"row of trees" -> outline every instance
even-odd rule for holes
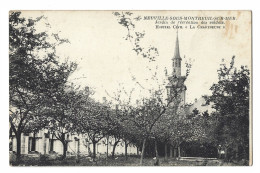
[[[45,127],[47,127],[51,130],[55,129],[57,124],[60,125],[59,129],[66,128],[64,124],[67,119],[66,111],[71,105],[67,102],[71,95],[75,94],[75,91],[71,91],[67,83],[69,76],[76,68],[76,64],[67,61],[61,63],[56,55],[56,46],[64,43],[68,43],[68,40],[60,39],[57,34],[53,34],[54,42],[49,41],[50,36],[45,32],[39,32],[35,29],[38,22],[44,20],[43,16],[35,19],[26,19],[20,16],[21,12],[11,12],[9,18],[9,58],[10,62],[9,85],[9,93],[10,111],[9,121],[12,133],[14,133],[17,140],[17,159],[20,159],[21,149],[21,134],[23,133],[36,132]]]
[[[157,123],[159,131],[163,130],[156,139],[164,139],[166,148],[167,146],[167,142],[171,142],[171,146],[177,146],[186,141],[199,141],[199,143],[208,142],[220,151],[225,149],[225,160],[243,159],[248,160],[249,156],[249,107],[250,75],[248,67],[243,65],[239,68],[234,67],[235,56],[233,56],[229,67],[225,64],[221,64],[218,73],[218,82],[211,86],[212,95],[204,97],[208,105],[210,103],[215,110],[210,116],[207,112],[200,113],[202,116],[196,116],[199,112],[195,109],[192,113],[186,112],[180,117],[174,108],[170,110],[169,114],[174,116],[167,116],[167,111],[165,116],[161,117]],[[141,20],[141,16],[136,16],[131,12],[112,12],[119,24],[126,29],[127,33],[125,40],[129,41],[137,55],[150,61],[155,61],[159,54],[158,49],[152,46],[146,47],[142,45],[142,39],[144,39],[145,31],[141,32],[136,31],[136,24]],[[188,76],[190,72],[191,64],[186,62],[186,76]],[[174,100],[175,106],[179,106],[178,101]],[[175,88],[176,91],[179,88]]]
[[[96,143],[100,141],[105,135],[118,135],[114,133],[120,128],[115,118],[116,114],[109,104],[100,104],[89,97],[93,92],[87,87],[83,88],[68,82],[69,77],[77,69],[77,64],[66,60],[62,62],[60,58],[56,54],[56,47],[61,44],[69,43],[67,39],[62,39],[56,34],[48,35],[46,31],[40,32],[36,31],[37,23],[46,19],[42,16],[35,19],[26,19],[22,17],[20,12],[11,12],[9,18],[9,51],[10,61],[9,92],[10,107],[9,111],[10,135],[14,133],[17,140],[17,159],[19,160],[21,153],[21,133],[27,134],[32,132],[36,134],[39,130],[46,129],[63,144],[63,157],[65,158],[69,140],[66,135],[73,133],[87,134],[92,143],[95,157],[95,149]],[[51,37],[56,41],[51,41]]]
[[[9,118],[10,134],[14,133],[17,140],[17,159],[19,160],[21,153],[21,133],[37,132],[42,129],[46,129],[63,144],[63,158],[65,158],[69,141],[67,137],[68,134],[85,134],[93,145],[93,158],[96,158],[96,144],[105,137],[108,144],[110,137],[114,139],[112,156],[114,157],[115,150],[118,143],[123,141],[125,145],[125,155],[127,160],[127,147],[130,142],[135,145],[141,150],[140,164],[142,164],[146,151],[146,146],[153,144],[156,156],[158,160],[158,142],[165,144],[165,156],[167,160],[168,146],[175,157],[180,155],[180,147],[183,142],[196,141],[200,143],[212,143],[216,148],[220,145],[224,147],[227,154],[235,145],[237,148],[236,157],[248,158],[249,138],[249,72],[247,68],[242,66],[240,70],[234,69],[234,57],[229,68],[224,65],[219,72],[219,82],[211,87],[213,95],[206,98],[209,103],[213,103],[216,112],[210,116],[206,111],[201,117],[198,111],[189,112],[186,106],[180,107],[180,96],[184,88],[184,82],[181,86],[172,85],[173,93],[165,99],[165,87],[158,83],[158,89],[150,90],[148,97],[139,99],[135,105],[131,104],[132,91],[128,94],[123,88],[110,98],[115,101],[100,103],[91,98],[93,91],[88,87],[81,87],[69,82],[69,77],[77,69],[77,64],[68,60],[62,61],[56,54],[56,47],[70,42],[56,34],[49,35],[45,32],[37,32],[36,27],[38,22],[45,20],[44,16],[34,19],[26,19],[22,17],[20,12],[11,12],[9,18],[9,46],[10,66],[9,87],[10,113]],[[128,27],[129,39],[132,39],[129,27],[129,20],[124,18],[133,14],[115,13],[115,15],[122,18],[124,26]],[[158,50],[152,47],[147,53],[142,54],[143,58],[147,57],[151,62],[157,56],[150,56],[149,51]],[[120,96],[123,92],[130,98],[124,102]],[[140,48],[139,41],[135,41],[135,51]],[[188,65],[186,76],[187,78],[191,66]],[[152,79],[159,81],[153,74]],[[138,40],[140,35],[136,35]]]

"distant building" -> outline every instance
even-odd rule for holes
[[[63,154],[63,146],[61,142],[52,135],[46,130],[42,130],[35,134],[32,133],[28,134],[22,134],[21,139],[21,154],[32,154],[36,153],[43,154]],[[93,146],[89,139],[84,135],[77,135],[67,134],[67,140],[69,141],[68,146],[67,155],[75,155],[79,152],[82,155],[90,155],[90,153],[93,153]],[[107,145],[106,137],[96,144],[96,151],[97,155],[100,154],[106,154],[107,150]],[[124,142],[119,142],[117,146],[115,151],[115,155],[121,155],[125,153],[125,146]],[[11,145],[10,147],[10,151],[16,152],[17,150],[16,142],[16,138],[14,134],[11,135],[10,140]],[[133,155],[137,154],[137,147],[131,144],[128,144],[127,153],[131,155],[132,153]],[[113,137],[109,137],[108,148],[108,154],[111,155],[113,147],[114,141]]]
[[[197,108],[201,114],[202,112],[208,111],[209,114],[215,110],[212,107],[212,105],[208,105],[206,104],[206,100],[202,97],[193,101],[195,102],[189,105],[186,105],[186,92],[187,88],[184,82],[186,80],[186,76],[182,76],[181,72],[182,70],[181,65],[182,59],[180,55],[179,40],[178,35],[178,31],[177,33],[176,40],[175,44],[174,55],[172,59],[172,73],[168,78],[169,83],[168,83],[166,87],[167,89],[167,95],[168,99],[175,96],[172,95],[175,94],[173,90],[177,88],[181,89],[181,93],[179,94],[180,100],[180,102],[179,107],[183,107],[185,104],[185,109],[179,109],[180,112],[181,110],[181,114],[184,114],[191,113],[193,109]],[[174,104],[170,104],[170,108],[172,105]]]
[[[47,129],[43,129],[36,133],[32,133],[26,134],[22,133],[21,138],[21,154],[27,155],[28,154],[58,154],[63,155],[63,145],[60,140],[59,140],[51,133]],[[66,141],[69,141],[67,149],[67,155],[75,155],[78,153],[82,155],[90,156],[93,152],[93,145],[91,141],[87,135],[81,134],[77,134],[67,133],[66,136]],[[102,138],[96,145],[96,155],[102,155],[106,154],[108,148],[108,155],[112,155],[113,146],[115,142],[114,138],[110,136],[107,141],[106,137]],[[17,146],[15,134],[11,132],[9,140],[9,150],[13,152],[17,152]],[[114,155],[121,155],[125,154],[125,143],[121,140],[117,145]],[[134,155],[138,154],[137,147],[129,142],[127,148],[127,155]],[[104,96],[103,99],[104,104],[106,103],[106,99]]]
[[[182,59],[180,55],[179,45],[178,32],[177,33],[175,48],[174,55],[172,59],[172,75],[168,77],[168,80],[169,82],[166,87],[167,89],[167,93],[168,101],[170,98],[174,98],[176,94],[174,91],[176,91],[176,87],[177,88],[181,90],[180,97],[180,104],[178,105],[185,105],[186,101],[186,91],[187,89],[185,85],[184,84],[185,79],[186,81],[186,76],[182,76],[181,73],[181,65]]]
[[[209,115],[210,114],[214,111],[216,111],[212,108],[212,104],[206,104],[206,100],[202,97],[198,98],[200,99],[195,99],[193,104],[191,104],[188,108],[189,112],[191,112],[195,109],[197,109],[198,110],[200,114],[206,111],[208,111]]]

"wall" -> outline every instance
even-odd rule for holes
[[[78,141],[79,143],[79,148],[80,154],[87,155],[89,154],[89,149],[90,149],[91,154],[93,151],[93,145],[85,139],[87,138],[87,137],[83,135],[69,135],[69,138],[71,142],[69,142],[68,147],[68,153],[75,155],[78,151]],[[43,154],[49,154],[50,148],[50,140],[48,140],[52,137],[46,137],[44,131],[40,131],[40,132],[36,134],[36,146],[35,150],[40,153]],[[22,134],[21,141],[21,154],[28,154],[29,147],[29,137],[30,137],[34,136],[30,133],[29,136],[24,136],[26,135]],[[107,143],[106,138],[102,138],[96,146],[96,153],[99,154],[106,154],[107,150]],[[53,149],[55,152],[59,154],[63,154],[63,146],[61,142],[57,139],[54,138],[54,144]],[[115,155],[121,155],[125,153],[125,147],[124,142],[119,142],[117,145],[115,152]],[[130,154],[137,154],[137,148],[133,145],[129,144],[127,150],[129,155]],[[113,137],[109,137],[108,154],[111,155],[112,153],[114,141]],[[12,140],[12,151],[17,151],[16,143],[16,139],[14,135],[11,140]]]

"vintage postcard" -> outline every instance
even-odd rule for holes
[[[9,11],[9,135],[9,158],[11,166],[248,166],[252,165],[252,79],[251,31],[252,21],[251,11],[115,11]]]

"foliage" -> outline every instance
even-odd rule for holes
[[[250,75],[248,67],[242,66],[238,69],[234,67],[235,56],[232,58],[229,68],[223,63],[218,71],[219,80],[210,89],[213,95],[206,97],[208,103],[213,103],[213,108],[217,111],[210,115],[208,111],[200,112],[196,108],[189,112],[187,105],[181,105],[181,94],[186,90],[185,81],[190,72],[191,64],[186,62],[186,76],[168,76],[169,82],[166,87],[166,81],[160,82],[156,72],[151,74],[151,81],[155,81],[158,88],[147,89],[133,76],[133,81],[144,91],[148,91],[150,95],[144,98],[139,98],[134,106],[130,104],[134,89],[127,93],[124,88],[119,89],[115,96],[111,97],[117,103],[107,102],[100,103],[91,98],[92,93],[87,86],[85,89],[68,82],[69,77],[77,69],[77,64],[66,61],[61,63],[56,55],[56,46],[69,41],[61,38],[56,34],[49,35],[45,32],[37,32],[36,24],[46,18],[42,16],[35,19],[23,19],[20,12],[11,12],[9,22],[10,34],[9,38],[10,74],[9,80],[10,86],[10,109],[9,122],[12,130],[15,134],[17,139],[17,154],[20,155],[21,133],[37,132],[45,127],[54,137],[62,142],[64,149],[63,157],[66,157],[67,146],[70,141],[68,135],[77,134],[83,134],[87,136],[86,142],[93,144],[93,157],[95,158],[95,148],[97,143],[105,137],[114,137],[114,151],[118,141],[125,141],[127,156],[127,146],[130,142],[142,149],[141,164],[143,160],[146,144],[156,141],[155,148],[157,147],[157,141],[175,148],[180,146],[182,142],[195,142],[199,144],[209,143],[217,147],[222,146],[231,157],[248,159],[249,151],[249,103]],[[145,32],[135,32],[135,22],[139,21],[141,17],[134,17],[132,12],[114,12],[119,24],[126,28],[128,33],[125,39],[131,42],[134,52],[152,62],[159,55],[156,47],[143,48],[141,40],[145,37]],[[125,103],[121,97],[124,92],[129,99]],[[50,42],[48,37],[53,37],[55,42]],[[167,147],[165,153],[167,157]]]
[[[127,34],[125,38],[125,40],[128,40],[131,44],[133,48],[137,55],[141,55],[141,57],[149,59],[149,61],[155,61],[157,56],[159,56],[159,53],[157,48],[153,46],[150,45],[149,47],[143,47],[141,41],[144,37],[145,35],[145,31],[141,32],[135,31],[135,25],[137,25],[133,22],[137,22],[141,20],[141,16],[134,17],[132,12],[125,12],[121,11],[123,12],[113,12],[113,14],[117,19],[119,24],[126,28],[127,30]]]
[[[43,117],[47,106],[46,104],[60,88],[64,86],[70,73],[74,70],[75,64],[61,63],[58,61],[58,57],[55,55],[56,51],[56,46],[63,43],[68,42],[66,39],[60,39],[57,34],[51,35],[56,38],[53,43],[47,39],[51,37],[45,32],[38,32],[36,29],[37,23],[41,21],[44,17],[42,16],[35,19],[26,19],[21,16],[21,12],[11,12],[9,16],[9,58],[10,62],[9,66],[10,70],[9,79],[9,90],[10,110],[9,121],[12,131],[16,134],[18,150],[17,153],[19,159],[20,151],[20,138],[22,133],[36,132],[48,124],[47,120]]]
[[[218,71],[218,75],[219,79],[218,83],[213,84],[211,88],[212,96],[208,97],[208,102],[212,102],[215,104],[213,106],[216,110],[217,126],[215,130],[216,138],[217,141],[226,151],[227,154],[228,150],[236,149],[235,154],[228,153],[232,156],[229,157],[239,158],[237,157],[248,159],[249,151],[249,100],[250,78],[249,68],[242,66],[238,69],[234,67],[235,57],[233,55],[229,68],[223,63]]]

